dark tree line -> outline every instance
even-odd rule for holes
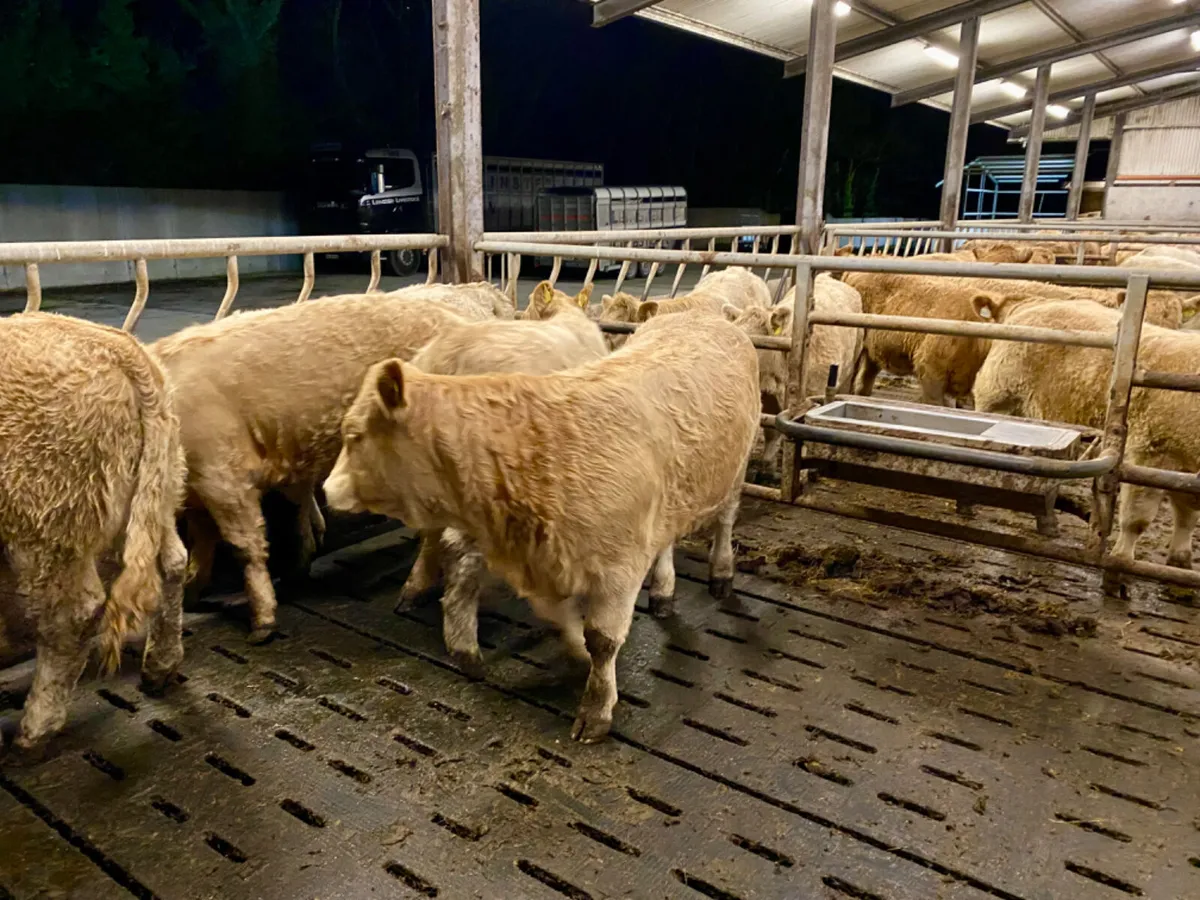
[[[308,148],[316,140],[341,140],[433,150],[432,52],[429,0],[3,0],[0,4],[0,182],[293,189],[301,187]],[[782,80],[778,62],[633,18],[599,30],[589,28],[589,9],[575,0],[481,0],[484,148],[487,153],[604,162],[610,184],[683,184],[695,206],[757,206],[790,215],[794,206],[803,103],[803,79]],[[891,111],[886,96],[843,82],[836,82],[826,211],[835,215],[927,215],[934,211],[948,116],[920,106]],[[984,128],[972,133],[978,152],[1003,152],[1000,131]]]

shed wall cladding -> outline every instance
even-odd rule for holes
[[[1123,148],[1116,181],[1109,193],[1105,217],[1116,220],[1200,221],[1200,96],[1130,113],[1126,126]]]
[[[1131,113],[1127,122],[1118,175],[1118,181],[1123,177],[1165,176],[1200,179],[1200,96]]]

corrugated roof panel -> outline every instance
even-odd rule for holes
[[[1127,122],[1127,127],[1144,128],[1187,126],[1200,127],[1200,97],[1193,97],[1160,106],[1137,111],[1130,113]]]
[[[1132,27],[1146,21],[1159,17],[1158,13],[1177,14],[1180,10],[1177,4],[1173,9],[1170,0],[1071,0],[1055,0],[1051,5],[1079,31],[1087,38],[1093,38],[1120,29]]]
[[[1177,29],[1160,35],[1112,48],[1104,53],[1116,64],[1133,71],[1150,67],[1176,59],[1197,55],[1190,45],[1190,30]]]

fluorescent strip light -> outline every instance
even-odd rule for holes
[[[851,13],[852,9],[849,3],[845,2],[842,0],[838,0],[834,6],[834,14],[838,17],[846,17]]]
[[[930,45],[924,48],[925,53],[940,64],[949,68],[956,68],[958,64],[958,56],[955,54],[936,46]]]
[[[1051,104],[1046,107],[1047,114],[1057,119],[1065,119],[1070,113],[1069,108],[1061,105]]]
[[[1004,92],[1015,99],[1022,99],[1026,97],[1028,92],[1026,88],[1009,81],[1002,80],[998,83],[998,87]]]

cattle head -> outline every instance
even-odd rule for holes
[[[436,494],[440,481],[433,441],[416,439],[414,432],[420,432],[429,414],[428,405],[418,409],[410,402],[415,382],[423,377],[419,371],[396,358],[375,364],[369,369],[352,404],[342,421],[342,447],[333,469],[323,486],[329,507],[344,512],[372,512],[400,519],[412,527],[433,527],[432,505],[422,498]]]
[[[994,322],[1002,322],[1022,303],[1029,298],[1022,295],[1000,295],[988,293],[982,293],[973,297],[971,302],[977,316],[982,319]]]
[[[593,283],[586,284],[578,294],[573,296],[557,289],[548,281],[541,281],[531,293],[526,313],[527,319],[548,319],[565,309],[573,308],[586,312],[593,288]]]
[[[770,308],[750,307],[743,310],[731,304],[726,304],[722,310],[724,317],[750,336],[778,336],[790,332],[793,312],[790,307],[779,305]]]
[[[600,317],[602,321],[623,322],[634,323],[639,321],[637,316],[640,303],[639,298],[624,292],[619,292],[614,295],[604,295],[601,304],[601,313]]]

